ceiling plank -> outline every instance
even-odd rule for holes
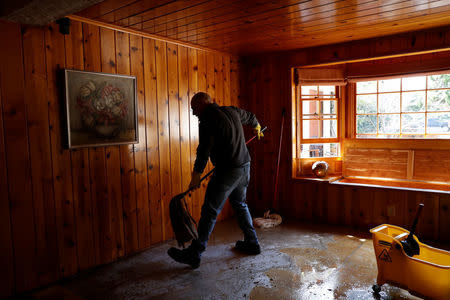
[[[201,47],[235,54],[237,55],[298,49],[396,34],[435,27],[450,25],[450,0],[278,0],[178,0],[129,0],[122,3],[118,0],[106,0],[77,15],[151,34],[156,34],[159,38],[164,37],[191,45],[195,44]]]
[[[136,30],[104,22],[93,20],[76,15],[69,15],[68,18],[74,21],[78,21],[90,25],[94,25],[103,28],[111,29],[117,31],[131,34],[148,38],[159,41],[172,43],[176,45],[179,45],[199,50],[227,55],[231,54],[228,53],[194,44],[172,39],[170,38],[157,35]]]

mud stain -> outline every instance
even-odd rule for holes
[[[264,300],[268,300],[279,299],[284,300],[299,299],[299,293],[298,287],[301,283],[300,274],[293,272],[289,270],[277,269],[272,269],[266,272],[266,274],[269,277],[271,285],[270,287],[262,286],[255,286],[249,295],[250,299]]]
[[[320,247],[314,248],[284,248],[279,251],[290,256],[295,266],[289,269],[271,269],[265,273],[270,280],[268,285],[254,287],[249,296],[251,300],[284,299],[288,300],[295,299],[417,299],[406,291],[386,285],[378,298],[372,294],[372,285],[376,282],[377,268],[372,241],[344,235],[333,235],[333,241],[326,243],[320,241]]]

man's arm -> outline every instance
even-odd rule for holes
[[[249,125],[253,127],[254,128],[258,126],[259,124],[259,123],[255,115],[252,113],[248,111],[241,109],[237,107],[231,106],[231,108],[237,112],[243,125]]]
[[[230,107],[235,110],[238,114],[243,125],[249,125],[253,127],[255,135],[259,138],[264,137],[264,135],[261,131],[261,127],[259,123],[254,114],[245,110],[232,106]]]

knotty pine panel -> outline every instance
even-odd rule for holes
[[[57,261],[50,258],[58,254],[57,236],[54,211],[55,202],[53,192],[53,183],[50,135],[48,123],[49,117],[47,105],[47,91],[44,38],[44,31],[34,28],[29,28],[24,31],[23,36],[25,84],[25,99],[27,110],[27,123],[29,135],[29,140],[33,193],[33,203],[35,215],[37,268],[39,285],[44,285],[57,279],[59,271]]]
[[[440,195],[439,198],[439,212],[438,223],[438,234],[441,239],[445,238],[448,243],[450,240],[450,196],[448,195]]]
[[[89,268],[116,260],[173,237],[167,206],[171,198],[186,188],[189,183],[198,143],[198,119],[191,113],[189,99],[198,91],[214,90],[215,80],[214,61],[220,62],[221,77],[223,81],[217,101],[239,106],[239,67],[236,63],[233,71],[226,65],[238,59],[227,55],[207,52],[132,35],[73,21],[70,35],[62,36],[54,24],[41,28],[28,28],[1,21],[0,28],[9,42],[0,51],[0,138],[1,246],[0,297],[8,296],[42,286]],[[140,143],[133,145],[100,147],[71,150],[65,148],[64,130],[61,125],[64,121],[61,71],[65,68],[136,76]],[[194,214],[198,220],[206,186],[204,183],[189,201]],[[223,218],[230,216],[225,210]]]
[[[197,91],[207,91],[207,61],[206,59],[207,53],[201,51],[197,51]],[[198,197],[198,193],[204,194],[206,191],[206,183],[207,179],[200,185],[199,191],[194,191],[194,195],[196,192]],[[198,129],[198,123],[192,126],[196,126],[194,134],[196,134],[197,140],[193,140],[195,144],[199,142]],[[201,208],[201,200],[200,204],[195,210],[197,214],[197,222],[200,218]],[[208,164],[205,171],[206,173],[208,170]],[[192,117],[196,118],[195,116]]]
[[[95,265],[95,253],[94,234],[91,196],[90,191],[90,180],[89,157],[89,153],[88,149],[77,149],[71,152],[71,162],[74,198],[74,211],[77,222],[77,243],[78,265],[79,270],[83,270]],[[72,69],[84,70],[83,26],[79,21],[72,24],[70,34],[65,36],[65,47],[66,67]]]
[[[378,177],[381,178],[393,178],[402,179],[407,178],[408,150],[374,149],[350,149],[345,150],[345,155],[343,159],[343,173],[344,177],[353,176]]]
[[[130,36],[130,55],[131,67],[130,74],[136,77],[137,83],[138,117],[139,143],[135,145],[135,167],[136,201],[137,217],[138,239],[138,248],[140,249],[149,247],[151,243],[151,235],[148,192],[147,160],[146,147],[146,127],[145,104],[144,66],[143,59],[143,38],[131,35]]]
[[[161,200],[162,205],[163,239],[169,238],[171,234],[169,212],[168,207],[171,196],[171,179],[170,156],[169,110],[169,101],[167,91],[167,48],[166,43],[159,41],[155,41],[155,45],[157,93],[158,120],[160,160]]]
[[[170,158],[171,180],[171,195],[175,195],[181,193],[184,189],[182,188],[181,160],[180,127],[180,113],[179,109],[178,86],[178,46],[173,44],[167,43],[167,72],[168,96],[169,128],[169,133],[168,131],[170,146]],[[172,229],[168,232],[172,233]],[[173,235],[169,236],[173,238]]]
[[[450,182],[450,150],[414,150],[414,158],[413,179],[435,181]]]
[[[198,55],[196,50],[192,49],[188,49],[188,98],[191,99],[195,93],[199,91],[198,87],[199,77],[198,79],[199,72]],[[192,110],[189,111],[190,129],[190,151],[191,167],[195,163],[196,155],[196,150],[199,142],[198,123],[194,121],[198,118],[192,114]],[[192,192],[189,200],[191,203],[192,211],[192,215],[195,220],[198,221],[200,217],[201,203],[199,200],[201,195],[202,187],[197,190]]]
[[[137,207],[136,193],[135,160],[135,145],[120,145],[120,164],[121,178],[122,196],[124,223],[125,229],[124,233],[125,239],[125,252],[126,254],[134,252],[138,247],[138,238],[137,215],[136,209]],[[117,72],[120,74],[130,75],[130,35],[120,32],[115,32],[116,37],[115,52],[117,63]]]
[[[52,24],[48,26],[45,32],[46,52],[47,80],[49,107],[49,122],[52,152],[53,178],[54,191],[58,240],[59,245],[60,271],[60,276],[69,276],[77,273],[76,231],[74,215],[73,196],[73,188],[70,159],[70,153],[64,150],[63,130],[61,125],[64,119],[61,113],[63,110],[63,102],[60,100],[62,96],[61,77],[61,71],[65,66],[65,51],[64,38],[57,29],[57,26]]]
[[[179,119],[180,124],[190,124],[190,109],[189,86],[189,75],[188,48],[178,46],[178,72],[179,76],[178,89],[178,101],[180,114]],[[180,144],[181,166],[181,176],[182,180],[181,185],[181,190],[186,190],[189,186],[192,168],[191,165],[190,126],[180,126]],[[191,212],[193,212],[192,196],[186,199]]]
[[[8,178],[8,194],[2,195],[2,201],[8,202],[5,206],[9,207],[9,216],[11,224],[11,232],[14,243],[11,247],[14,252],[14,258],[22,258],[14,261],[14,285],[17,290],[24,290],[32,288],[37,285],[37,279],[34,271],[36,263],[35,251],[36,247],[36,236],[29,233],[34,233],[34,219],[30,156],[29,151],[26,108],[24,90],[24,76],[21,28],[10,23],[1,23],[4,40],[8,40],[8,47],[0,47],[0,56],[2,60],[0,64],[2,96],[3,121],[6,167]],[[1,288],[6,291],[12,287]]]
[[[158,127],[158,122],[156,96],[156,79],[155,40],[143,39],[144,70],[145,90],[144,92],[145,96],[146,136],[147,142],[146,148],[147,162],[148,186],[150,219],[151,244],[163,241],[162,205],[160,196],[161,186],[160,181],[159,150],[158,138],[159,134]]]
[[[99,225],[102,220],[98,213],[98,205],[106,195],[106,193],[102,194],[100,185],[106,185],[102,181],[105,171],[103,166],[97,167],[95,162],[99,160],[95,158],[99,156],[96,153],[105,149],[101,147],[99,148],[87,148],[88,152],[89,184],[90,198],[92,205],[92,220],[94,252],[94,258],[95,264],[103,264],[100,258],[101,254],[100,246],[102,248],[101,242],[100,231],[101,229]],[[100,66],[100,52],[99,31],[98,27],[86,24],[82,24],[83,28],[83,40],[84,62],[84,70],[89,71],[101,71]]]
[[[119,146],[111,146],[105,147],[107,182],[108,202],[104,206],[102,210],[105,212],[106,217],[105,222],[107,235],[112,240],[108,250],[111,256],[106,259],[113,260],[120,256],[123,256],[124,248],[124,233],[117,228],[123,228],[123,218],[121,196],[121,184],[120,161],[120,150]],[[100,28],[100,39],[102,43],[101,50],[101,68],[102,72],[115,74],[117,73],[116,54],[114,47],[115,34],[112,30]]]
[[[0,247],[0,265],[3,266],[0,271],[0,279],[2,283],[0,286],[0,297],[6,297],[14,292],[14,269],[13,248],[11,226],[11,222],[10,201],[8,189],[8,176],[6,155],[5,140],[2,96],[3,98],[5,95],[5,89],[1,88],[2,84],[7,83],[0,76],[0,193],[1,197],[0,206],[0,243],[3,247]]]
[[[386,223],[410,229],[419,203],[423,203],[425,206],[417,226],[417,236],[422,240],[449,242],[448,227],[449,196],[445,194],[393,190],[378,188],[338,186],[321,182],[307,182],[303,181],[293,181],[291,185],[292,190],[289,202],[291,209],[283,212],[283,216],[305,221],[337,225],[345,225],[368,230],[378,225]]]

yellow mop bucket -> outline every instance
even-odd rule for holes
[[[373,236],[373,242],[378,268],[377,285],[372,286],[375,293],[379,293],[383,284],[388,283],[408,290],[412,294],[428,298],[437,299],[450,299],[450,252],[435,248],[429,246],[420,242],[414,234],[412,236],[418,244],[420,253],[412,256],[407,255],[404,249],[404,244],[410,232],[400,227],[387,224],[382,224],[370,230]]]

